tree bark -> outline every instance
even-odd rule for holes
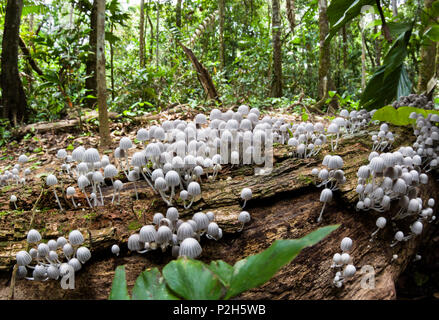
[[[220,45],[219,52],[220,70],[223,70],[225,66],[225,50],[224,33],[225,13],[225,0],[219,0],[218,7],[219,5],[219,41]]]
[[[290,27],[291,33],[294,33],[294,29],[296,25],[295,14],[295,0],[286,0],[286,7],[287,17]]]
[[[396,17],[398,15],[397,4],[397,0],[392,0],[392,11],[393,17]]]
[[[96,72],[98,105],[99,113],[99,125],[100,145],[103,147],[108,147],[111,141],[109,130],[109,124],[107,106],[107,94],[105,66],[105,0],[94,0],[97,4],[97,48],[96,63],[97,67]]]
[[[145,48],[144,27],[144,16],[145,18],[144,9],[144,0],[140,0],[140,16],[139,35],[139,54],[140,66],[142,69],[145,65]]]
[[[364,90],[366,86],[366,46],[364,32],[365,31],[361,30],[361,39],[362,45],[361,64],[361,86],[362,90]]]
[[[97,95],[97,90],[96,67],[97,37],[97,1],[94,1],[92,7],[90,18],[90,27],[89,42],[90,50],[87,57],[86,68],[87,79],[85,81],[85,86],[87,90],[87,94],[96,97]],[[96,98],[88,98],[84,100],[86,104],[89,108],[93,108],[96,102]]]
[[[200,260],[208,264],[213,260],[221,259],[232,265],[241,259],[260,252],[269,246],[277,239],[288,239],[299,238],[320,227],[332,224],[341,224],[339,228],[317,245],[303,250],[292,263],[285,266],[267,283],[240,295],[237,299],[396,299],[395,282],[418,252],[421,243],[431,242],[436,235],[432,232],[438,227],[433,223],[424,225],[423,234],[390,248],[396,229],[390,225],[379,232],[374,242],[369,242],[371,233],[376,229],[375,222],[378,217],[385,216],[388,222],[399,208],[395,202],[390,212],[356,212],[355,207],[358,200],[356,174],[359,167],[366,161],[371,149],[370,132],[380,129],[376,126],[343,141],[337,153],[344,159],[343,169],[348,180],[334,195],[334,200],[327,205],[321,225],[315,222],[322,206],[318,199],[322,188],[316,188],[313,180],[312,169],[320,167],[323,155],[319,155],[316,159],[295,159],[290,157],[291,146],[276,146],[274,150],[275,165],[270,176],[255,176],[252,167],[247,166],[236,168],[224,167],[219,177],[231,176],[232,180],[220,180],[213,183],[203,183],[203,191],[200,197],[189,210],[183,210],[180,204],[176,204],[182,219],[187,219],[200,210],[214,212],[216,223],[223,229],[224,237],[219,241],[210,241],[203,238],[201,242],[203,250]],[[37,285],[34,281],[17,280],[14,295],[16,299],[107,299],[110,291],[116,266],[122,264],[126,265],[128,287],[130,292],[138,275],[147,268],[157,267],[161,270],[172,258],[169,251],[164,253],[155,251],[141,254],[127,252],[126,243],[129,236],[139,230],[142,225],[151,223],[154,212],[166,212],[167,207],[145,183],[136,185],[141,196],[136,202],[130,196],[134,191],[133,183],[126,182],[124,187],[120,206],[96,208],[96,218],[87,218],[74,209],[67,209],[65,215],[54,214],[57,210],[56,205],[48,192],[40,201],[42,208],[52,204],[51,209],[42,210],[35,217],[34,228],[40,230],[44,241],[66,235],[66,230],[77,229],[84,233],[87,228],[91,230],[91,240],[85,237],[85,246],[92,242],[92,257],[75,276],[75,290],[63,290],[57,281],[49,281]],[[29,229],[30,215],[25,212],[21,215],[0,215],[0,268],[3,284],[9,279],[17,252],[26,247],[26,234]],[[353,279],[346,282],[342,288],[337,289],[331,284],[336,271],[331,267],[333,254],[339,252],[340,240],[349,236],[353,241],[353,249],[350,253],[357,271]],[[253,197],[246,207],[253,218],[240,233],[237,216],[241,210],[239,194],[244,186],[252,189]],[[403,145],[411,144],[415,140],[410,127],[392,127],[395,137],[394,150]],[[373,266],[375,273],[375,289],[369,289],[362,286],[362,268],[366,265]],[[438,182],[430,175],[429,183],[418,190],[421,198],[429,198],[439,190]],[[119,258],[112,255],[110,249],[117,242],[122,248]],[[107,186],[102,189],[106,203],[112,196],[112,186]],[[4,298],[8,290],[0,290],[0,299]],[[7,201],[4,194],[0,206],[5,206]],[[406,225],[401,226],[404,233],[409,227],[409,220]],[[391,260],[394,254],[398,255],[397,261]],[[60,198],[62,202],[67,204],[69,199]],[[141,219],[137,212],[146,212]],[[85,204],[85,199],[76,199]]]
[[[159,30],[160,14],[160,3],[158,2],[156,2],[156,67],[158,70],[159,62],[159,38],[160,34]]]
[[[182,0],[177,0],[176,7],[176,26],[179,28],[181,28],[181,20],[182,4]]]
[[[21,80],[19,75],[18,62],[19,31],[20,27],[21,15],[23,7],[23,0],[9,0],[7,1],[2,44],[1,65],[1,77],[2,99],[3,110],[2,111],[2,117],[11,121],[16,126],[19,122],[27,121],[27,101]]]
[[[329,87],[330,79],[329,73],[330,67],[330,47],[328,43],[325,43],[325,39],[329,32],[329,24],[327,14],[327,0],[318,0],[319,12],[319,41],[320,45],[319,50],[319,68],[318,73],[319,77],[318,94],[319,99],[323,99],[326,95]]]
[[[272,97],[282,97],[282,61],[281,38],[281,28],[280,9],[279,0],[272,0],[272,34],[273,56],[273,65],[272,69],[273,71],[272,75],[271,92]]]
[[[347,26],[345,24],[342,29],[342,33],[343,49],[343,67],[346,69],[348,66],[348,50],[347,35],[346,30]]]
[[[429,80],[435,75],[436,66],[436,43],[429,40],[426,44],[421,47],[420,55],[420,59],[418,80],[417,89],[418,93],[422,93],[422,92],[426,91]],[[435,0],[425,0],[424,5],[425,9],[429,9],[432,5]],[[423,31],[427,30],[427,25],[422,25]]]

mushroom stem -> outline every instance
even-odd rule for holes
[[[326,204],[326,202],[324,202],[324,203],[321,210],[320,214],[317,220],[317,222],[321,222],[322,218],[322,215],[324,211]]]
[[[14,204],[15,209],[18,210],[16,203],[17,202],[13,202]]]
[[[244,204],[243,202],[242,208],[244,208],[246,204],[247,200],[244,200]]]
[[[74,208],[77,208],[77,206],[74,200],[74,199],[73,195],[71,199],[72,199],[72,202],[74,206]]]
[[[99,184],[97,185],[99,190],[101,200],[101,204],[103,207],[104,203],[102,192]]]
[[[55,196],[55,197],[61,211],[63,211],[63,209],[61,205],[55,189],[56,188],[53,189]]]
[[[137,189],[135,181],[133,182],[136,195],[136,200],[139,200],[138,195]]]
[[[94,208],[93,207],[87,195],[87,194],[84,189],[82,190],[85,196],[90,207],[90,208]]]

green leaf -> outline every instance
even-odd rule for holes
[[[406,106],[396,109],[392,106],[386,106],[379,109],[373,114],[372,120],[376,120],[386,122],[398,126],[403,126],[415,123],[415,119],[410,119],[409,117],[412,112],[421,113],[425,118],[429,114],[438,114],[439,116],[439,111],[433,110],[428,110],[412,107]]]
[[[211,271],[217,275],[222,283],[225,287],[229,287],[231,278],[234,270],[232,266],[225,262],[221,260],[216,260],[218,261],[212,261],[209,266],[208,266]]]
[[[143,271],[136,280],[132,293],[132,300],[177,300],[178,298],[173,295],[166,286],[166,283],[157,268],[152,269]]]
[[[125,266],[118,266],[115,271],[115,275],[113,281],[112,288],[110,293],[109,300],[129,300],[130,298],[128,292],[125,273]]]
[[[404,64],[404,60],[407,54],[407,47],[411,34],[411,29],[400,35],[385,57],[382,66],[379,67],[372,76],[367,85],[360,99],[360,103],[365,109],[370,110],[389,104],[396,99],[402,96],[408,95],[411,91],[411,82],[409,78]]]
[[[366,5],[372,5],[377,2],[374,0],[354,0],[356,1],[348,0],[332,0],[327,10],[328,19],[330,24],[330,31],[325,40],[325,43],[328,43],[332,37],[336,34],[338,30],[342,28],[345,24],[351,21],[361,13],[361,8]]]
[[[433,25],[425,32],[424,36],[428,38],[430,40],[434,42],[439,42],[439,25]]]
[[[163,275],[169,287],[177,294],[185,299],[194,300],[217,300],[224,294],[224,288],[221,284],[219,277],[212,272],[206,265],[199,261],[188,259],[183,257],[168,264],[163,268]]]
[[[259,286],[271,279],[278,270],[296,257],[303,248],[314,245],[340,226],[334,225],[321,228],[311,233],[300,239],[284,240],[277,240],[266,250],[256,255],[250,256],[245,259],[238,261],[234,266],[234,271],[230,283],[230,287],[225,298],[229,299],[245,291]]]

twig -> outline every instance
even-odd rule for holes
[[[11,278],[10,292],[8,298],[8,300],[13,300],[14,296],[14,292],[15,286],[16,275],[18,268],[17,264],[15,264]],[[42,187],[41,192],[32,209],[32,215],[29,228],[32,228],[38,202],[39,202],[42,196],[44,191],[44,187]],[[26,248],[25,250],[28,251],[29,249],[29,243],[27,243]]]

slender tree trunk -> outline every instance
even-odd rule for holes
[[[23,6],[23,0],[7,0],[2,44],[1,65],[1,77],[2,99],[3,110],[2,111],[2,117],[10,120],[15,125],[23,121],[27,120],[27,103],[25,94],[21,80],[19,76],[18,65],[18,57],[19,35],[20,23]]]
[[[110,42],[110,68],[111,86],[111,91],[112,101],[116,100],[115,99],[114,79],[114,50],[112,42]],[[113,33],[114,26],[112,22],[111,25],[111,33]]]
[[[100,142],[102,147],[108,147],[111,141],[109,130],[109,124],[106,99],[107,97],[106,77],[105,68],[105,0],[94,0],[97,4],[97,51],[96,60],[97,68],[96,72],[97,78],[97,91],[99,115],[99,132],[101,141]]]
[[[342,29],[342,33],[343,49],[343,67],[346,69],[348,66],[348,50],[347,35],[346,30],[347,26],[345,24]]]
[[[145,47],[144,30],[144,0],[140,0],[140,16],[139,35],[139,54],[140,66],[142,69],[145,65],[145,52],[144,45]]]
[[[223,70],[225,66],[225,53],[224,32],[225,12],[225,0],[219,0],[218,7],[219,5],[219,40],[220,44],[219,53],[220,69]]]
[[[397,0],[392,0],[392,9],[393,17],[396,17],[398,15],[397,4]]]
[[[366,85],[366,48],[364,32],[365,31],[361,30],[362,52],[361,57],[361,63],[362,67],[361,72],[361,86],[363,90],[365,89]]]
[[[148,5],[146,11],[146,17],[150,26],[150,30],[149,49],[149,59],[147,60],[152,61],[153,59],[153,48],[154,34],[154,30],[153,26],[152,21],[149,14],[149,9],[151,6],[151,0],[149,0]]]
[[[330,45],[325,43],[325,39],[329,31],[329,24],[327,14],[327,0],[318,0],[319,12],[319,40],[320,44],[319,51],[319,68],[318,73],[319,77],[318,94],[319,100],[325,97],[327,93],[328,88],[328,84],[330,83],[329,71],[330,67]]]
[[[375,64],[378,66],[382,65],[381,64],[381,52],[382,48],[380,36],[375,39]],[[376,25],[374,28],[374,32],[375,34],[378,33],[378,29]],[[375,19],[375,14],[374,16],[374,21]]]
[[[158,70],[159,62],[159,35],[160,35],[159,31],[160,13],[160,6],[159,2],[156,2],[157,9],[156,12],[156,67]]]
[[[271,97],[282,97],[282,63],[281,40],[281,28],[280,11],[279,0],[272,0],[272,32],[273,54],[273,68],[271,90]]]
[[[418,93],[426,91],[429,80],[435,75],[436,43],[429,41],[426,45],[421,46],[420,57],[419,72],[417,89]],[[435,0],[425,0],[424,3],[425,9],[431,8],[431,7]],[[427,27],[427,25],[422,26],[424,32]]]
[[[295,0],[286,0],[286,7],[287,17],[290,27],[291,33],[294,33],[294,29],[296,25],[295,14]]]
[[[90,28],[89,41],[90,49],[87,57],[86,68],[87,79],[85,81],[85,85],[89,95],[97,97],[97,91],[96,68],[96,61],[97,43],[96,45],[97,37],[97,1],[94,1],[91,13],[90,20]],[[93,108],[97,100],[93,98],[89,98],[85,100],[85,102],[89,108]]]
[[[182,0],[177,0],[176,7],[176,26],[179,28],[181,28],[181,18],[182,4]]]

